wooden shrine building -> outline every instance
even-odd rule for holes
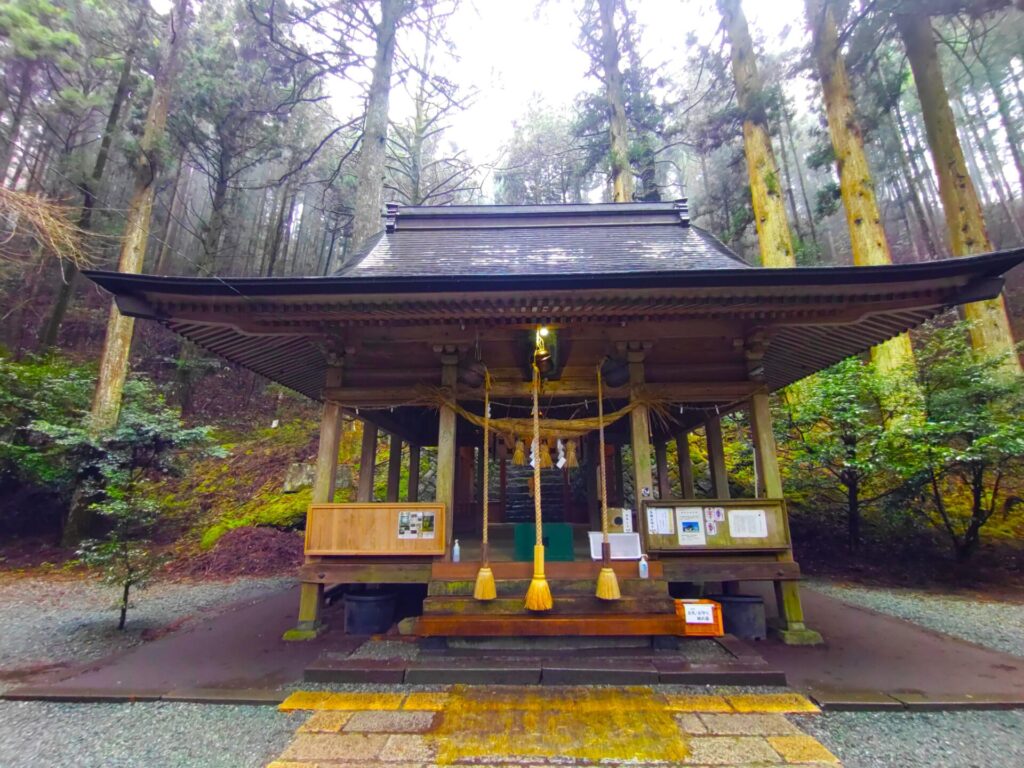
[[[898,266],[772,269],[752,268],[689,220],[685,201],[663,203],[513,206],[388,207],[383,229],[334,276],[292,278],[180,278],[93,272],[88,277],[114,294],[123,314],[155,320],[216,355],[323,403],[316,476],[307,527],[297,638],[316,634],[325,585],[421,583],[430,585],[418,631],[425,635],[659,634],[672,632],[669,590],[709,582],[768,581],[775,585],[778,633],[787,642],[816,642],[818,635],[805,627],[769,410],[769,394],[909,329],[951,306],[998,296],[1005,273],[1024,258],[1024,250]],[[597,413],[597,370],[603,371],[608,498],[623,532],[632,520],[650,562],[650,580],[640,584],[636,551],[612,562],[622,586],[622,600],[597,601],[591,587],[602,563],[592,558],[587,533],[600,530],[598,441],[593,428],[542,444],[556,465],[573,452],[569,467],[545,469],[539,488],[514,460],[533,439],[508,425],[531,417],[533,387],[531,360],[540,328],[545,328],[547,369],[538,396],[544,422],[592,425]],[[740,408],[748,412],[755,459],[756,498],[730,499],[720,418]],[[532,494],[541,493],[553,610],[528,612],[521,601],[532,567],[520,544],[533,547]],[[333,504],[342,413],[365,421],[358,504]],[[483,604],[471,596],[480,557],[484,496],[498,599]],[[390,434],[391,455],[387,499],[372,499],[374,455],[380,431]],[[698,500],[689,447],[698,430],[707,442],[710,492]],[[482,419],[485,394],[496,426],[490,433],[487,494],[482,491]],[[419,498],[422,447],[436,451],[430,492]],[[408,498],[398,499],[403,444],[409,445]],[[666,445],[677,444],[678,467],[668,468]],[[461,562],[452,562],[454,539],[460,542]]]

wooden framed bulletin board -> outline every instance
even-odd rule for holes
[[[705,499],[687,500],[644,500],[641,507],[640,524],[646,552],[678,553],[689,551],[787,551],[791,546],[785,501],[781,499],[723,500]]]
[[[446,534],[446,510],[442,503],[376,503],[312,504],[308,509],[305,539],[305,554],[315,556],[343,555],[348,556],[369,555],[380,556],[441,555],[445,554]]]

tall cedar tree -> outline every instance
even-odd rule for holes
[[[160,64],[154,80],[153,91],[135,161],[133,190],[126,218],[118,265],[118,272],[139,273],[145,253],[157,181],[161,168],[160,151],[166,123],[171,92],[186,37],[189,20],[189,0],[177,0],[170,13]],[[90,420],[91,429],[95,435],[115,427],[117,422],[124,384],[127,375],[128,359],[134,327],[133,318],[124,317],[113,303],[110,309],[106,334],[100,361],[97,385]]]
[[[806,11],[812,35],[812,48],[825,102],[828,125],[840,183],[840,191],[849,230],[854,264],[858,266],[891,265],[892,259],[864,147],[864,140],[857,116],[838,33],[834,0],[806,0]],[[883,375],[892,374],[904,369],[913,358],[913,350],[908,336],[903,334],[872,349],[872,360]]]
[[[792,267],[796,264],[791,232],[786,212],[778,167],[771,144],[765,104],[767,95],[756,64],[753,44],[747,22],[739,0],[717,0],[717,4],[724,21],[731,48],[731,58],[738,105],[743,114],[743,137],[754,213],[763,267]]]
[[[896,22],[913,72],[934,167],[939,180],[939,191],[945,213],[951,249],[955,256],[965,256],[993,251],[994,247],[989,237],[977,191],[968,171],[938,57],[934,33],[930,17],[923,13],[897,13]],[[964,305],[964,315],[969,323],[973,347],[1005,359],[1004,368],[1009,375],[1021,373],[1021,367],[1006,312],[1004,298],[1000,298]]]
[[[396,45],[396,35],[402,19],[412,9],[409,0],[380,0],[380,19],[372,24],[376,46],[371,84],[367,99],[361,144],[357,160],[357,186],[351,236],[352,252],[358,249],[372,236],[380,230],[380,219],[385,170],[391,84]]]

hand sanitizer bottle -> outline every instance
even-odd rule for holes
[[[649,566],[646,554],[642,554],[638,565],[639,579],[649,579]]]
[[[460,562],[460,549],[459,540],[455,539],[452,551],[452,562]]]

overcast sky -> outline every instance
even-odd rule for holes
[[[455,81],[467,88],[474,87],[480,92],[474,106],[452,120],[451,138],[469,151],[477,162],[494,161],[500,145],[510,137],[512,122],[526,113],[531,104],[541,101],[553,107],[568,106],[581,90],[596,88],[596,82],[587,79],[588,59],[578,48],[577,0],[547,0],[538,11],[536,0],[465,0],[449,24],[448,30],[460,60],[451,64]],[[691,29],[704,41],[716,33],[720,20],[712,0],[632,0],[628,6],[635,11],[641,28],[641,43],[648,65],[656,67],[669,77],[686,64],[685,40]],[[803,0],[746,0],[744,5],[755,39],[763,39],[772,49],[796,45],[804,32]],[[800,84],[793,96],[804,97],[805,84]],[[404,109],[399,100],[395,110]]]

